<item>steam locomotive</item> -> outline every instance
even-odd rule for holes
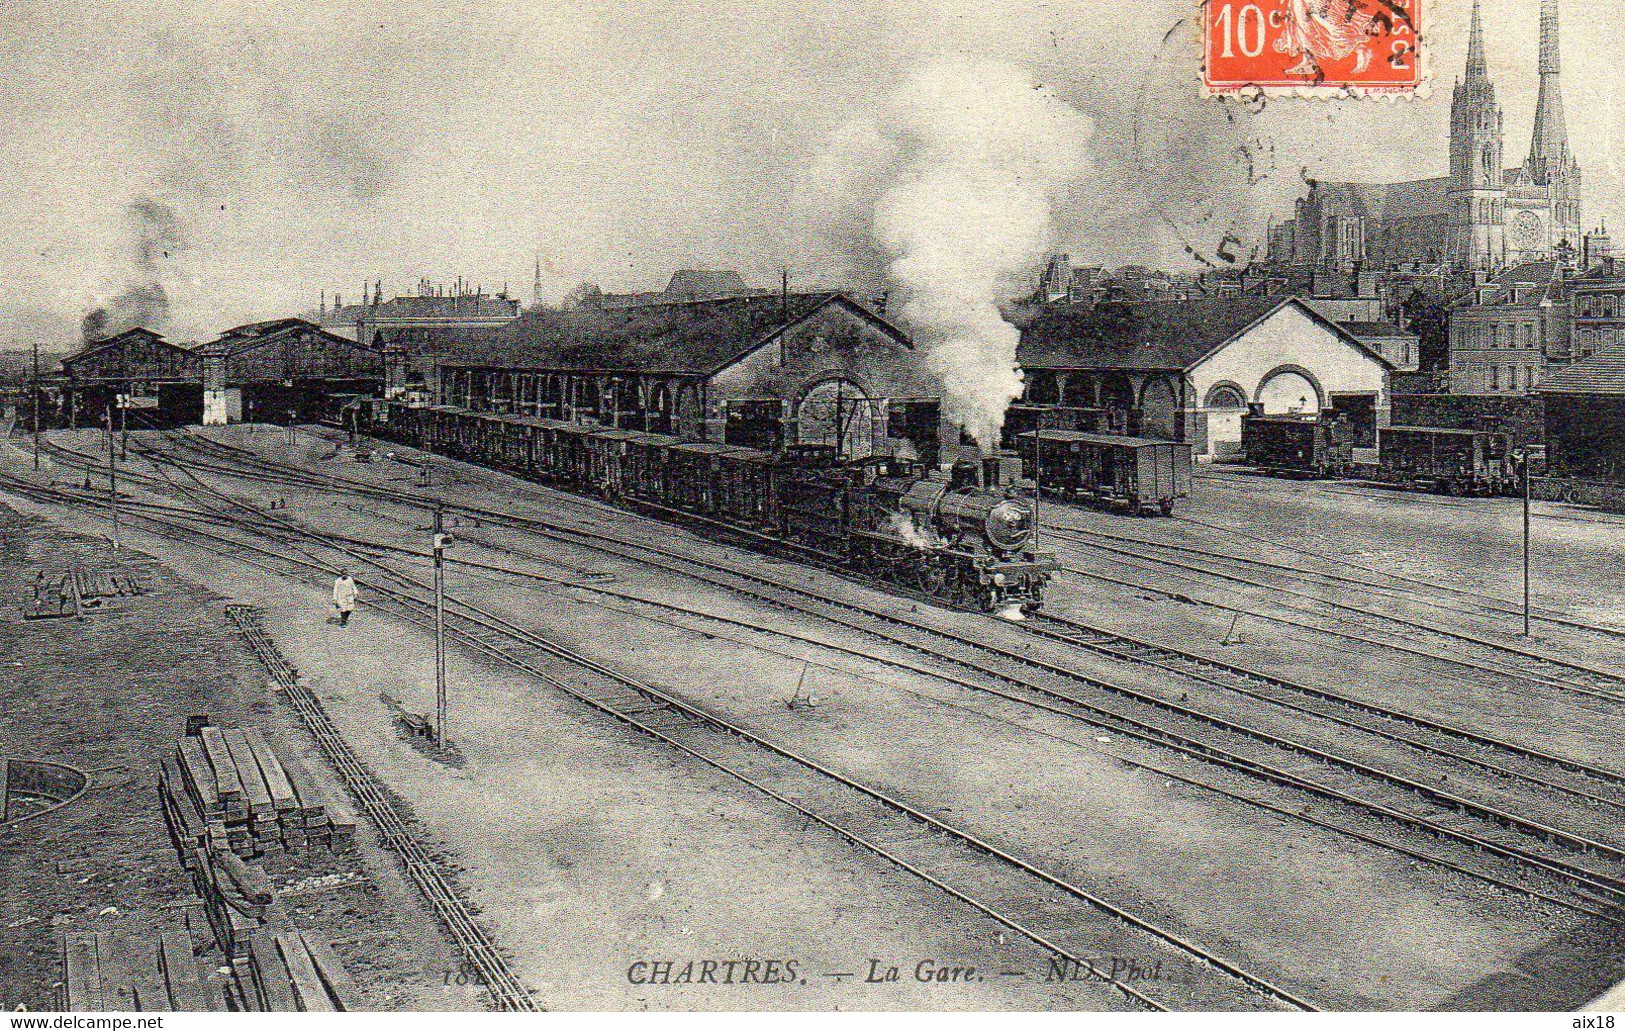
[[[723,529],[756,544],[861,573],[963,607],[1016,618],[1041,606],[1043,589],[1057,564],[1053,556],[1033,552],[1034,505],[1013,486],[999,483],[998,463],[958,462],[951,471],[929,470],[906,455],[844,461],[832,445],[795,445],[773,452],[629,430],[450,407],[376,402],[372,422],[374,435],[602,498],[667,519]]]

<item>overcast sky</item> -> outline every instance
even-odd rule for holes
[[[1259,114],[1199,97],[1193,9],[1185,0],[1141,0],[1106,18],[1098,1],[791,2],[407,3],[128,3],[10,0],[1,50],[0,267],[8,287],[0,321],[0,347],[44,325],[60,339],[86,311],[119,293],[135,273],[129,206],[143,196],[170,206],[179,219],[157,258],[174,310],[172,338],[198,338],[240,321],[297,312],[335,289],[354,300],[364,279],[382,278],[387,293],[462,274],[494,291],[506,280],[529,301],[534,255],[540,251],[550,292],[589,278],[607,290],[656,289],[676,266],[735,267],[760,286],[773,283],[782,264],[804,285],[828,278],[841,263],[796,206],[797,184],[843,125],[871,111],[913,68],[946,51],[1015,62],[1094,122],[1092,179],[1067,202],[1059,235],[1079,263],[1185,265],[1214,256],[1227,232],[1241,237],[1244,257],[1270,214],[1286,215],[1302,175],[1377,180],[1444,174],[1450,85],[1463,66],[1468,0],[1435,0],[1427,16],[1433,85],[1429,98],[1398,103],[1275,101]],[[1564,13],[1565,88],[1571,136],[1586,178],[1584,220],[1625,224],[1625,119],[1614,62],[1623,21],[1617,4],[1570,5]],[[1508,165],[1526,155],[1534,105],[1538,0],[1484,0],[1489,56],[1506,115]]]

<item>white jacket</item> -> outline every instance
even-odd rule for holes
[[[336,579],[333,590],[333,602],[341,610],[353,610],[356,602],[357,592],[355,582],[348,577]]]

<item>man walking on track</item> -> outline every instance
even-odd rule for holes
[[[341,570],[333,589],[333,602],[339,617],[339,625],[346,626],[355,607],[357,596],[357,590],[355,582],[350,576],[347,570]]]

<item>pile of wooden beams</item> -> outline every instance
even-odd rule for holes
[[[70,1012],[221,1012],[233,1009],[244,1011],[327,1012],[359,1010],[359,990],[328,943],[298,931],[261,928],[249,936],[245,958],[232,964],[233,978],[223,983],[195,954],[191,937],[185,932],[165,933],[154,937],[117,937],[108,932],[70,932],[61,939],[64,974],[58,1006]]]
[[[209,968],[198,961],[191,937],[185,932],[164,933],[153,937],[116,938],[108,932],[71,932],[63,936],[62,949],[64,972],[59,1002],[62,1009],[70,1011],[113,1012],[121,1011],[170,1012],[224,1011],[228,1007],[222,985],[211,977]]]
[[[285,914],[276,904],[270,879],[259,865],[251,865],[229,852],[200,848],[194,850],[188,866],[210,930],[222,952],[234,962],[247,957],[249,936],[268,924],[278,928],[287,928],[288,924]]]
[[[283,764],[257,727],[237,728],[202,726],[179,740],[173,760],[164,762],[159,783],[161,800],[184,861],[197,847],[230,852],[246,859],[285,849],[324,848],[343,852],[353,843],[356,826],[354,812],[344,800],[321,791],[296,763]]]
[[[359,1008],[359,994],[353,980],[345,970],[328,943],[297,931],[274,932],[262,928],[249,937],[249,963],[237,967],[237,987],[246,1009],[277,1012],[286,1011],[324,1012],[351,1011]]]

